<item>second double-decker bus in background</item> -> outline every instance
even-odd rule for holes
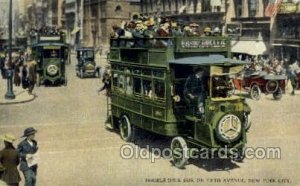
[[[65,42],[64,34],[55,35],[37,34],[32,38],[32,52],[34,57],[37,62],[37,78],[36,82],[37,86],[48,83],[53,84],[60,84],[67,85],[67,77],[65,71],[65,66],[68,59],[68,47]]]
[[[173,138],[171,144],[173,162],[176,167],[180,168],[184,167],[189,157],[183,154],[189,154],[190,149],[213,149],[226,148],[233,159],[241,158],[246,141],[246,131],[250,125],[250,108],[242,97],[234,94],[234,88],[231,79],[243,69],[244,62],[231,59],[230,40],[222,36],[210,36],[202,37],[191,37],[137,38],[128,39],[124,38],[111,39],[110,60],[112,75],[112,82],[111,103],[107,106],[111,111],[111,127],[120,130],[120,137],[127,142],[133,141],[137,134],[136,128],[142,129]],[[195,79],[195,74],[201,71],[200,80]]]

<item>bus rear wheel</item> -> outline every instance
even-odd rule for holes
[[[124,115],[120,118],[119,125],[120,133],[121,139],[122,139],[127,142],[133,142],[135,137],[135,130],[133,126],[131,124],[129,118],[125,115]]]
[[[188,149],[186,141],[183,138],[179,136],[174,138],[173,139],[171,143],[172,157],[172,161],[175,167],[180,168],[178,169],[183,169],[185,166],[189,158],[188,155]]]

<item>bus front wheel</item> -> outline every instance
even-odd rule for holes
[[[180,136],[173,138],[173,139],[171,143],[172,157],[172,159],[174,166],[180,169],[183,169],[185,166],[189,158],[188,152],[188,147],[186,141],[181,137]]]
[[[119,123],[120,135],[123,140],[127,142],[132,142],[134,140],[135,136],[135,132],[134,128],[131,124],[128,117],[125,115],[123,115],[120,119]]]

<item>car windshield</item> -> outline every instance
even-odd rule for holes
[[[46,49],[48,50],[44,50],[44,58],[59,58],[59,50],[57,49]]]
[[[94,58],[94,52],[92,51],[79,51],[78,56],[78,57],[87,59],[88,58]]]

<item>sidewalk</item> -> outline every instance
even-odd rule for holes
[[[7,91],[7,79],[2,79],[1,77],[0,82],[0,105],[16,104],[20,103],[24,103],[29,102],[34,100],[36,96],[34,95],[30,95],[28,94],[28,90],[23,89],[22,86],[16,87],[17,86],[13,85],[13,90],[15,97],[15,99],[5,99],[5,95]]]

